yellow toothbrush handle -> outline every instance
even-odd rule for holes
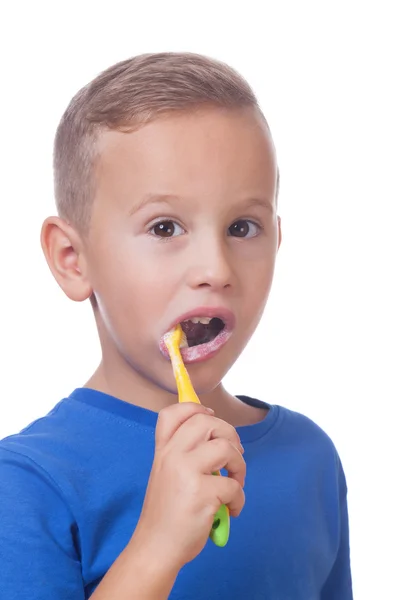
[[[187,402],[192,402],[200,404],[200,401],[192,385],[188,374],[183,362],[176,366],[175,376],[177,385],[178,395],[178,399],[180,403]]]
[[[201,403],[191,383],[189,375],[181,358],[179,349],[175,348],[176,355],[172,361],[173,369],[176,381],[178,393],[178,398],[180,403],[187,402]],[[229,509],[222,504],[215,516],[210,535],[211,540],[219,547],[224,547],[228,542],[230,530],[230,520]],[[222,474],[218,471],[213,474],[219,476]]]

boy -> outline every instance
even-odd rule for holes
[[[231,397],[220,382],[244,348],[260,320],[271,287],[276,256],[281,240],[281,226],[277,211],[278,173],[274,147],[268,126],[247,83],[228,66],[195,54],[142,55],[109,68],[74,97],[61,120],[56,136],[54,160],[55,192],[59,216],[47,219],[42,229],[42,246],[51,271],[64,292],[74,301],[91,300],[102,349],[102,362],[85,386],[76,390],[46,416],[0,444],[1,505],[0,509],[1,597],[40,599],[192,600],[196,599],[351,600],[346,485],[339,458],[331,441],[317,426],[300,414],[246,397]],[[190,346],[181,351],[202,404],[177,404],[172,368],[162,346],[163,335],[178,323],[182,323]],[[208,541],[214,514],[222,503],[228,504],[232,517],[230,542],[221,550]],[[227,477],[213,477],[212,472],[225,468]],[[246,470],[243,445],[247,463],[246,504],[243,489]]]

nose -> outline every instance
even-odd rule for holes
[[[201,244],[197,242],[192,249],[191,254],[188,258],[187,283],[191,288],[208,287],[212,290],[219,291],[231,287],[233,282],[233,267],[227,245],[221,240],[215,238],[210,235],[203,239]]]

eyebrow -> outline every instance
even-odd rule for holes
[[[245,208],[258,207],[260,207],[266,209],[272,213],[274,209],[273,204],[273,200],[271,203],[267,198],[251,197],[244,205]]]
[[[139,211],[149,204],[166,204],[170,205],[174,201],[179,201],[179,197],[171,194],[157,194],[149,193],[144,196],[141,200],[130,209],[129,214],[130,216]]]
[[[148,193],[141,200],[130,209],[129,216],[131,216],[147,206],[153,204],[165,204],[170,205],[175,202],[182,202],[183,198],[172,194],[160,194]],[[270,212],[274,211],[273,205],[274,203],[265,198],[257,197],[252,197],[242,203],[242,208],[260,207],[266,209]]]

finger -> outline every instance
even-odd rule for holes
[[[193,468],[205,474],[212,474],[224,468],[227,470],[230,478],[236,480],[243,488],[246,474],[246,464],[242,455],[234,444],[224,438],[216,438],[196,448],[190,455],[190,460]]]
[[[185,422],[192,417],[197,414],[209,415],[213,413],[212,409],[207,408],[199,404],[190,402],[180,403],[176,403],[161,410],[158,416],[157,425],[155,435],[156,447],[160,448],[165,446],[181,426]]]
[[[222,477],[213,477],[213,482],[212,482],[214,493],[216,493],[220,504],[225,504],[228,508],[231,516],[236,517],[239,515],[243,508],[245,501],[245,494],[243,488],[236,480],[226,477],[220,476]]]
[[[242,453],[244,452],[239,436],[235,428],[226,422],[209,414],[199,412],[194,414],[182,424],[182,425],[176,432],[171,442],[182,450],[190,451],[206,441],[220,438],[224,438],[230,442]]]

